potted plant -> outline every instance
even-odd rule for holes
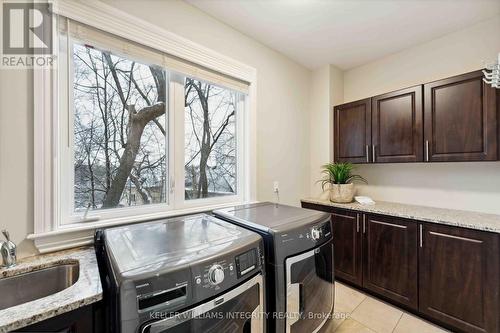
[[[352,202],[355,194],[354,181],[360,181],[366,183],[365,179],[359,175],[353,174],[354,166],[350,163],[330,163],[323,166],[322,167],[325,177],[320,181],[322,185],[323,190],[325,190],[325,185],[329,184],[330,188],[330,201],[338,203],[347,203]]]

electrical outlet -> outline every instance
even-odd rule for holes
[[[273,190],[275,193],[279,192],[279,183],[278,181],[274,181],[273,186]]]

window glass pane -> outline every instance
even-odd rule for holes
[[[237,156],[236,151],[236,110],[237,92],[191,78],[186,78],[185,85],[185,200],[231,195],[236,193]]]
[[[73,53],[74,156],[74,211],[80,211],[89,207],[93,209],[122,207],[166,202],[167,169],[166,142],[167,119],[166,114],[166,73],[162,68],[141,63],[84,45],[74,44]]]

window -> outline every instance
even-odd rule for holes
[[[160,217],[171,211],[224,203],[241,203],[244,199],[243,187],[245,138],[243,124],[247,93],[245,88],[248,84],[117,37],[64,18],[59,18],[58,104],[57,113],[59,127],[58,140],[57,195],[56,208],[59,227],[68,227],[75,224],[115,221],[131,222],[135,219]]]
[[[191,78],[186,78],[185,83],[185,200],[232,195],[236,194],[237,188],[237,164],[236,123],[237,93],[233,91]]]
[[[166,110],[166,71],[160,67],[142,63],[85,45],[74,43],[73,48],[73,103],[74,123],[73,127],[74,199],[74,212],[90,209],[114,208],[167,202],[167,190],[168,168],[166,150],[167,133]]]

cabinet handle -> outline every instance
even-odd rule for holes
[[[358,213],[356,218],[357,228],[357,233],[359,233],[359,215]]]
[[[429,140],[426,140],[426,161],[429,161]]]
[[[376,158],[375,154],[376,150],[376,145],[372,145],[372,162],[374,163],[376,162]]]
[[[369,157],[369,145],[366,145],[366,162],[368,163],[370,162]]]
[[[363,215],[363,234],[367,233],[366,232],[366,215]]]
[[[420,231],[420,246],[422,249],[423,245],[423,225],[421,224],[419,225]]]
[[[482,243],[482,241],[474,239],[462,237],[446,234],[441,233],[437,232],[430,232],[428,233],[437,236],[449,238],[461,240],[471,242],[478,243]]]

